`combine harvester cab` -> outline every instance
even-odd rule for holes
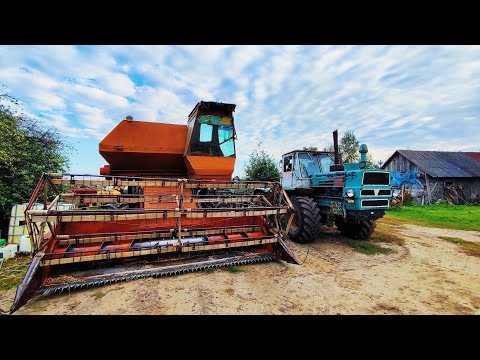
[[[32,263],[17,291],[11,312],[15,311],[36,294],[46,294],[141,278],[171,275],[211,268],[269,261],[280,259],[297,264],[294,254],[286,246],[278,218],[293,208],[287,195],[279,183],[265,182],[231,182],[235,159],[235,132],[233,114],[236,105],[211,102],[199,102],[189,116],[188,126],[135,121],[130,117],[120,122],[100,144],[100,153],[110,164],[100,169],[101,175],[43,174],[26,209],[26,223],[34,251]],[[66,211],[57,210],[60,203],[74,204],[74,209]],[[44,210],[34,210],[33,205],[39,200],[44,203]],[[269,193],[253,194],[256,188],[270,188]]]

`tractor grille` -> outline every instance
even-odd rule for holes
[[[376,196],[374,195],[381,196],[390,196],[391,193],[390,190],[386,189],[362,189],[361,191],[361,195],[364,196]]]
[[[388,206],[388,200],[362,200],[362,207],[377,207]]]
[[[363,181],[363,185],[389,185],[390,179],[390,173],[386,172],[365,172],[364,174]]]

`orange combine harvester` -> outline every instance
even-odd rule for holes
[[[180,125],[135,121],[129,116],[118,124],[100,143],[99,152],[109,164],[100,169],[100,175],[44,174],[38,183],[26,209],[26,223],[34,251],[33,260],[22,283],[18,288],[11,311],[15,311],[36,294],[53,293],[139,278],[171,275],[206,269],[282,259],[291,263],[298,263],[284,242],[279,217],[291,210],[290,200],[280,185],[272,182],[240,182],[231,180],[235,162],[235,149],[234,104],[203,102],[198,103],[189,115],[187,125]],[[44,210],[33,210],[33,204],[42,201]],[[59,203],[72,205],[70,210],[59,210]]]

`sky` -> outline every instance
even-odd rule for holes
[[[98,144],[116,124],[130,114],[137,120],[181,124],[186,124],[187,116],[199,100],[236,103],[235,122],[238,137],[235,175],[243,176],[245,164],[250,153],[259,146],[278,160],[283,153],[306,146],[316,146],[321,149],[331,142],[333,129],[338,129],[340,138],[346,130],[353,130],[360,143],[366,143],[375,161],[384,161],[397,149],[457,151],[480,151],[480,46],[283,46],[279,45],[265,46],[205,46],[149,46],[4,46],[0,45],[0,86],[4,86],[3,91],[21,100],[24,112],[57,129],[74,149],[70,156],[70,173],[97,174],[106,161],[98,154]]]

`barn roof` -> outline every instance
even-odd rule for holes
[[[396,155],[397,153],[403,156],[418,167],[420,169],[432,177],[480,177],[480,163],[475,160],[465,152],[453,152],[431,151],[398,150],[383,164],[382,168],[385,168]]]

